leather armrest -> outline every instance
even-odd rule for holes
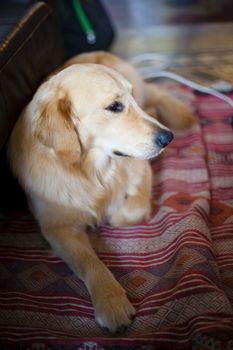
[[[0,11],[1,15],[0,26],[0,121],[0,152],[9,135],[16,120],[24,106],[28,103],[38,86],[44,78],[61,64],[63,60],[63,41],[54,8],[45,2],[39,1],[24,5],[10,1],[0,2]]]

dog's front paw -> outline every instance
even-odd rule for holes
[[[98,324],[112,333],[122,333],[126,330],[127,326],[131,323],[135,315],[135,309],[129,301],[123,288],[117,290],[113,291],[113,289],[110,294],[103,295],[95,304],[95,317]]]

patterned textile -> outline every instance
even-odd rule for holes
[[[20,213],[12,218],[0,217],[0,349],[31,349],[35,350],[66,349],[72,350],[135,349],[153,350],[160,349],[193,349],[197,350],[222,349],[233,349],[233,131],[231,125],[232,111],[228,105],[214,97],[198,94],[176,84],[171,84],[171,88],[191,100],[197,111],[197,124],[188,132],[178,135],[161,157],[152,163],[154,173],[153,190],[153,209],[151,219],[147,222],[134,227],[120,229],[103,226],[94,244],[99,257],[103,260],[126,290],[137,311],[136,319],[123,335],[113,336],[103,330],[95,323],[91,300],[83,283],[75,277],[67,265],[54,255],[40,233],[36,222],[29,213]]]

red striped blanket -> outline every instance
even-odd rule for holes
[[[192,98],[197,111],[197,124],[188,132],[177,136],[161,157],[152,163],[154,173],[153,190],[153,212],[150,221],[135,227],[117,229],[104,225],[94,245],[99,256],[111,270],[126,290],[137,311],[136,318],[123,336],[111,336],[95,323],[91,301],[83,283],[75,277],[66,264],[56,257],[42,237],[35,221],[29,213],[20,214],[10,219],[0,216],[0,349],[55,349],[84,350],[117,349],[121,350],[130,349],[233,349],[233,131],[231,125],[233,111],[223,102],[213,97],[194,93],[188,89],[174,85],[182,94]]]

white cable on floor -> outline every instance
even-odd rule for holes
[[[146,67],[139,69],[139,71],[144,79],[145,79],[168,78],[177,81],[194,89],[201,92],[212,95],[224,101],[230,105],[233,109],[233,101],[230,97],[226,96],[222,93],[210,87],[204,86],[181,76],[175,73],[159,69],[162,67],[162,64],[159,64],[158,67]],[[143,61],[145,66],[147,60],[155,60],[155,62],[158,58],[156,54],[155,55],[151,54],[144,54],[137,57],[137,56],[131,60],[131,63],[135,66],[136,70],[138,65],[143,63]],[[167,63],[165,61],[164,66],[166,65],[167,67]]]
[[[201,92],[206,93],[212,95],[221,99],[227,103],[233,108],[233,101],[230,97],[226,96],[223,94],[210,87],[204,86],[200,84],[194,82],[175,73],[166,71],[160,71],[156,73],[153,73],[153,75],[147,76],[147,80],[149,78],[169,78],[177,81],[192,88]]]

